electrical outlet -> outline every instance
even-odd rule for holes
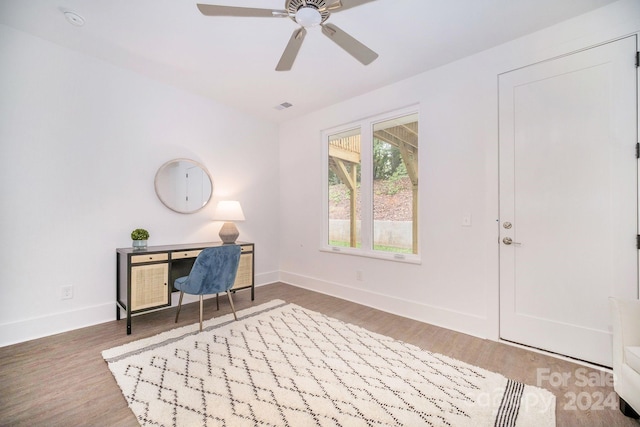
[[[471,214],[467,213],[462,216],[462,224],[460,224],[464,227],[470,227],[471,225]]]
[[[72,299],[73,297],[73,287],[71,286],[63,286],[61,289],[61,299]]]
[[[356,273],[356,280],[359,281],[363,281],[363,274],[362,270],[357,270]]]

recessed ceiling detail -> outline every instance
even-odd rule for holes
[[[85,19],[74,11],[67,10],[63,10],[63,13],[65,17],[68,22],[75,26],[82,27],[85,23]]]

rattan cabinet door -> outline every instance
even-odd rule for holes
[[[135,311],[169,304],[168,277],[168,271],[169,267],[168,263],[160,263],[158,264],[153,264],[134,266],[131,267],[131,311]]]
[[[240,257],[240,259],[235,281],[232,289],[237,289],[249,287],[253,286],[253,252],[243,252]]]

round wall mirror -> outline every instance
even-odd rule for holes
[[[169,161],[160,167],[156,174],[154,182],[156,194],[160,200],[165,206],[174,211],[180,213],[193,213],[198,211],[205,207],[212,197],[213,189],[213,182],[210,175],[204,166],[193,160],[180,158]]]

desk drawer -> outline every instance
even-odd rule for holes
[[[198,256],[202,251],[203,250],[192,250],[188,251],[172,252],[171,257],[173,259],[179,259],[194,258]]]
[[[168,261],[168,253],[156,253],[154,254],[148,254],[131,256],[131,263],[133,264],[149,262],[164,261]]]
[[[254,245],[242,245],[241,248],[241,253],[252,252],[253,252]]]

